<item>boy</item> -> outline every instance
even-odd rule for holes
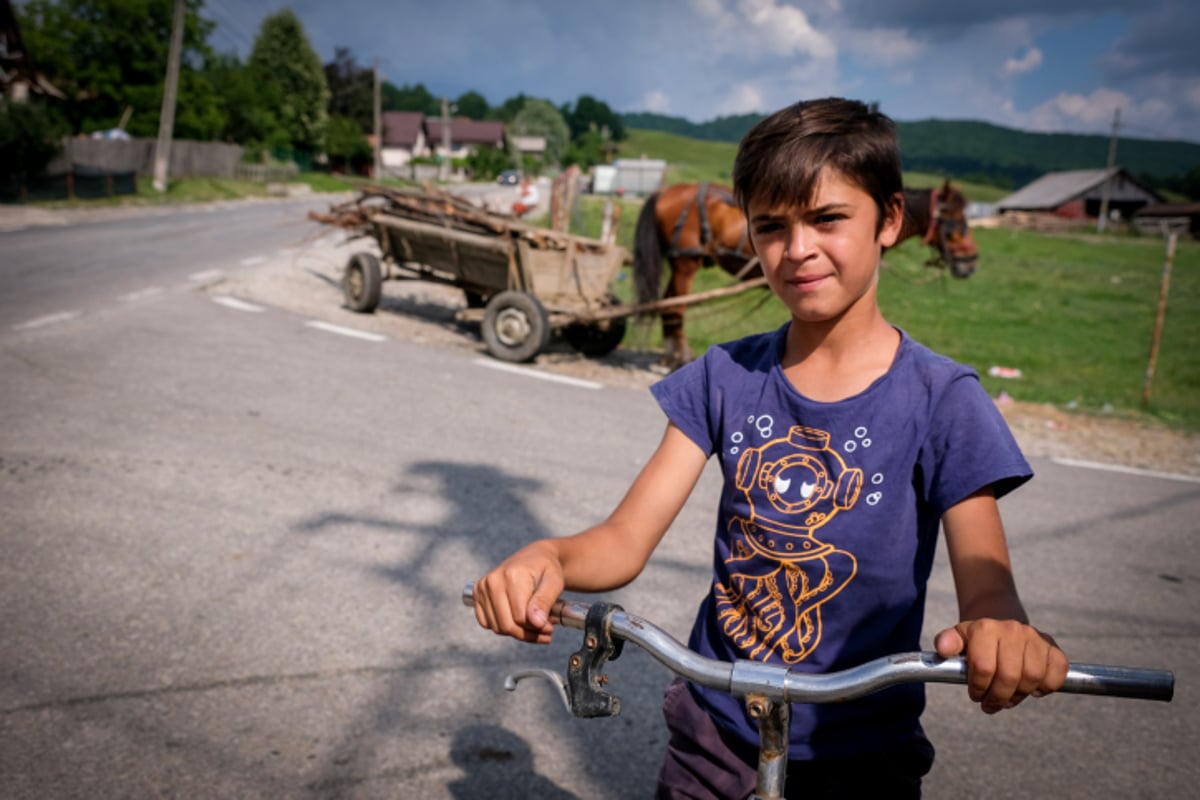
[[[1029,626],[1015,588],[996,499],[1031,478],[1031,470],[974,372],[928,350],[883,319],[876,296],[881,253],[896,240],[904,216],[899,153],[891,120],[859,102],[832,98],[795,104],[763,120],[742,140],[734,167],[734,187],[769,285],[792,314],[784,328],[713,348],[651,389],[670,421],[657,449],[613,514],[605,522],[571,537],[538,541],[524,547],[475,584],[476,613],[481,626],[534,643],[551,639],[546,611],[564,588],[586,592],[610,591],[636,578],[695,485],[710,454],[718,456],[724,477],[716,536],[713,583],[699,610],[688,647],[713,658],[765,660],[812,672],[835,671],[892,653],[919,649],[926,587],[941,523],[955,580],[960,621],[934,638],[939,654],[967,656],[969,696],[990,714],[1061,687],[1068,662],[1053,640]],[[800,797],[917,796],[934,754],[920,727],[924,688],[912,684],[844,704],[792,707],[787,788]],[[756,728],[737,699],[678,681],[668,689],[663,709],[672,735],[659,779],[658,797],[744,797],[754,788]]]

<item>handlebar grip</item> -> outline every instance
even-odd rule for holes
[[[1167,670],[1136,668],[1097,664],[1071,663],[1062,692],[1079,693],[1169,702],[1173,699],[1174,687],[1174,674]]]

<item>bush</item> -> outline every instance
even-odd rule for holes
[[[32,177],[43,174],[50,163],[60,152],[58,125],[42,107],[30,104],[0,103],[0,178],[6,183],[24,184]]]

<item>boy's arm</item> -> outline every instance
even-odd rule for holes
[[[1000,515],[992,488],[986,487],[948,509],[942,519],[958,599],[960,623],[939,633],[934,641],[938,652],[943,657],[966,654],[969,696],[988,714],[1014,706],[1030,694],[1039,696],[1062,687],[1068,667],[1067,659],[1052,638],[1030,626],[1016,590]]]
[[[541,539],[519,550],[477,582],[474,589],[476,618],[483,627],[530,642],[549,643],[553,629],[546,614],[564,589],[597,593],[618,588],[636,578],[686,501],[704,469],[708,456],[673,424],[669,424],[661,442],[614,512],[602,523],[570,537]]]

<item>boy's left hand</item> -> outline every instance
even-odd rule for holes
[[[990,714],[1015,706],[1030,695],[1039,697],[1059,689],[1064,682],[1068,669],[1068,660],[1053,638],[1028,625],[1012,620],[980,619],[962,622],[937,634],[934,647],[942,658],[965,655],[968,669],[968,694],[973,701],[980,703],[983,711]]]

